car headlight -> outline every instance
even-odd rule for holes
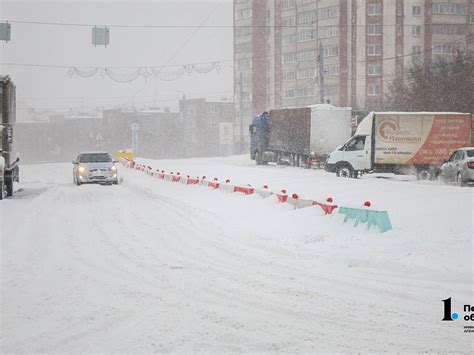
[[[78,170],[80,173],[84,173],[86,170],[87,169],[83,166],[79,166]]]
[[[114,165],[110,168],[112,171],[116,171],[117,169],[118,168]]]

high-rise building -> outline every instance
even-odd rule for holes
[[[237,123],[236,132],[239,133],[241,125],[245,136],[247,125],[254,114],[273,108],[308,105],[328,100],[333,104],[363,110],[379,109],[393,79],[402,75],[415,57],[429,63],[437,56],[449,58],[458,50],[474,52],[474,0],[251,0],[234,0],[234,84],[236,116],[242,117],[243,124]]]

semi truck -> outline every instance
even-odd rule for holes
[[[331,153],[326,164],[326,171],[335,172],[338,176],[356,178],[364,173],[379,172],[386,172],[398,174],[407,174],[416,173],[419,179],[435,179],[439,173],[439,167],[451,154],[454,150],[471,145],[471,126],[472,116],[468,113],[418,112],[371,112],[362,120],[357,129],[354,136]]]
[[[342,108],[327,104],[320,104],[304,107],[294,108],[274,109],[256,116],[249,127],[251,140],[250,157],[259,165],[274,162],[278,164],[288,164],[294,166],[310,166],[317,167],[324,164],[329,153],[351,136],[351,108]]]
[[[14,142],[14,136],[16,117],[16,105],[15,86],[9,76],[4,76],[0,75],[0,150],[0,200],[6,196],[9,197],[13,195],[13,181],[19,181],[19,168],[18,164],[19,160],[15,155]]]

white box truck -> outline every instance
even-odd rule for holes
[[[471,145],[471,113],[416,112],[371,112],[359,125],[354,136],[330,154],[326,166],[327,171],[335,172],[338,176],[347,177],[356,177],[364,173],[377,172],[390,172],[398,174],[403,174],[416,172],[418,177],[423,179],[436,177],[439,172],[439,166],[456,149]]]

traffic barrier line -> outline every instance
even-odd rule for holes
[[[291,205],[296,209],[318,206],[322,209],[325,215],[329,215],[339,208],[339,214],[345,214],[344,223],[354,219],[354,228],[360,223],[367,224],[367,230],[376,225],[382,234],[383,233],[392,229],[391,222],[387,211],[369,210],[371,204],[368,200],[364,204],[364,208],[344,207],[333,204],[333,200],[330,196],[325,203],[313,200],[300,199],[298,195],[294,193],[289,197],[286,190],[282,189],[279,193],[275,193],[269,190],[267,185],[263,185],[263,189],[256,189],[250,185],[245,186],[231,185],[229,178],[222,185],[216,177],[210,182],[206,176],[193,178],[188,175],[182,179],[179,172],[175,175],[172,171],[168,174],[163,170],[156,169],[155,173],[151,167],[139,164],[126,158],[120,159],[123,165],[134,170],[138,170],[159,179],[174,182],[180,182],[187,185],[201,185],[229,192],[242,193],[246,195],[257,194],[263,198],[267,198],[274,194],[277,198],[278,203],[287,203]]]
[[[247,187],[233,186],[233,192],[238,192],[246,194],[244,195],[249,195],[254,193],[255,189],[252,187]]]

